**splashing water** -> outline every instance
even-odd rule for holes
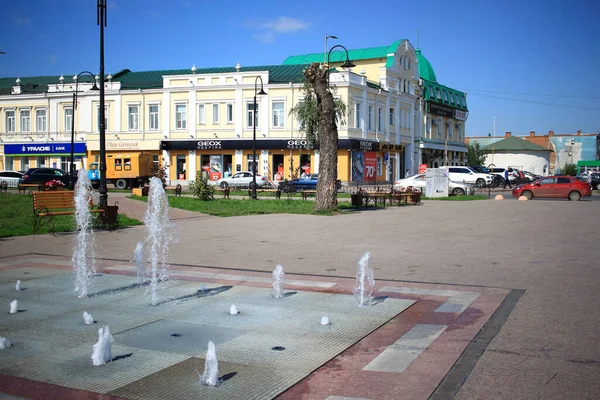
[[[133,256],[133,260],[136,264],[136,269],[138,282],[141,284],[144,280],[145,268],[145,264],[143,254],[143,242],[139,241],[137,244]]]
[[[12,314],[14,314],[18,312],[18,302],[17,300],[13,300],[10,304],[10,309],[9,313]]]
[[[325,326],[326,325],[330,325],[330,322],[328,317],[327,316],[323,316],[321,319],[320,324]]]
[[[94,322],[94,320],[91,314],[84,311],[83,314],[84,323],[87,324],[93,324]]]
[[[83,168],[78,171],[78,179],[75,188],[74,202],[75,204],[75,217],[77,229],[76,241],[72,257],[72,261],[75,277],[75,290],[78,294],[79,299],[87,297],[92,278],[96,272],[95,267],[95,258],[93,246],[94,240],[94,233],[91,225],[92,217],[89,206],[92,196],[91,182],[85,169]]]
[[[1,337],[0,337],[0,349],[4,349],[10,347],[11,345],[7,338]]]
[[[145,248],[149,250],[151,274],[150,284],[151,292],[151,304],[156,306],[158,299],[157,291],[159,282],[168,279],[167,271],[166,259],[169,243],[173,241],[173,226],[168,217],[168,200],[164,190],[162,181],[156,177],[151,177],[147,208],[144,218],[144,224],[146,225],[147,235]]]
[[[232,304],[230,308],[230,315],[235,315],[239,314],[239,312],[234,304]]]
[[[19,280],[17,280],[15,288],[17,291],[21,291],[21,281]]]
[[[284,274],[282,265],[277,265],[272,274],[272,285],[273,289],[272,292],[272,296],[276,299],[282,298],[283,294]]]
[[[218,386],[221,382],[218,376],[218,362],[216,356],[215,346],[213,342],[209,340],[205,361],[205,368],[204,373],[200,375],[200,381],[202,385],[214,387]]]
[[[111,334],[108,326],[99,329],[99,339],[97,343],[93,345],[93,353],[91,357],[93,361],[93,366],[98,366],[103,365],[112,360],[112,343],[114,342],[114,338]]]
[[[370,306],[372,301],[372,294],[375,283],[373,271],[368,262],[371,254],[367,251],[359,261],[358,265],[356,281],[353,291],[356,299],[356,302],[359,307]]]

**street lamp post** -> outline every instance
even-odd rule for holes
[[[100,70],[99,74],[101,80],[100,84],[99,125],[100,168],[99,201],[99,208],[106,210],[108,202],[107,198],[106,173],[106,141],[105,132],[106,128],[105,123],[105,100],[104,79],[105,75],[104,68],[104,27],[106,26],[107,14],[107,4],[106,0],[98,0],[97,7],[97,23],[100,27]]]
[[[255,80],[254,100],[253,107],[253,142],[252,140],[253,158],[252,184],[251,193],[251,198],[255,200],[257,199],[256,186],[256,175],[258,168],[256,160],[256,135],[257,113],[257,95],[266,95],[263,89],[263,82],[261,77],[257,76]],[[259,92],[257,94],[257,86],[259,79],[261,84]]]
[[[75,89],[73,93],[72,117],[71,120],[71,137],[70,160],[70,183],[71,189],[73,189],[75,178],[74,148],[75,138],[75,118],[77,106],[77,100],[78,86],[81,75],[88,75],[92,77],[93,87],[89,90],[93,90],[95,91],[99,90],[96,84],[95,77],[91,72],[87,71],[83,71],[78,74],[75,78]]]
[[[345,52],[346,58],[345,62],[340,66],[343,68],[352,68],[356,66],[356,65],[349,60],[348,50],[342,45],[334,45],[329,51],[327,55],[325,69],[326,67],[328,71],[329,69],[329,65],[331,53],[337,48],[342,48]],[[327,72],[327,83],[329,86],[329,72]]]
[[[333,35],[329,35],[325,34],[325,38],[324,43],[325,41],[324,52],[324,63],[325,65],[327,61],[326,57],[327,53],[327,41],[329,38],[334,39],[338,39],[338,37]]]

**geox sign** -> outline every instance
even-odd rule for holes
[[[197,149],[221,149],[222,147],[221,140],[206,140],[204,141],[198,141],[197,144]]]
[[[303,139],[292,139],[287,141],[287,148],[290,149],[302,149],[309,148],[309,144],[307,140]]]

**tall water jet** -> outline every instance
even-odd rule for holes
[[[205,361],[205,368],[204,372],[200,377],[200,381],[202,385],[214,387],[219,386],[220,382],[218,375],[218,362],[216,356],[215,346],[213,342],[209,340]]]
[[[18,302],[17,300],[13,300],[10,304],[10,309],[9,313],[12,314],[14,314],[18,312]]]
[[[108,325],[104,327],[99,329],[99,339],[97,343],[93,345],[93,353],[91,357],[93,362],[93,366],[98,366],[103,365],[112,360],[112,344],[114,340],[111,334]]]
[[[145,268],[145,264],[143,254],[143,242],[139,241],[136,246],[134,252],[133,256],[133,260],[136,264],[136,272],[138,283],[142,284],[144,280]]]
[[[375,283],[372,267],[369,266],[369,261],[370,253],[367,251],[359,261],[358,265],[356,281],[353,291],[356,299],[356,302],[359,307],[366,306],[370,306],[372,301],[372,293]]]
[[[21,291],[21,281],[19,280],[17,280],[15,288],[17,291]]]
[[[72,258],[72,263],[75,276],[75,289],[79,298],[83,298],[87,297],[91,283],[91,279],[96,272],[95,267],[95,258],[93,249],[94,237],[94,233],[92,227],[92,216],[90,210],[90,203],[92,199],[92,188],[90,179],[85,169],[83,168],[78,171],[77,180],[75,187],[74,201],[75,205],[75,217],[77,229],[76,241]]]
[[[83,314],[84,323],[87,324],[93,324],[94,322],[94,320],[91,314],[84,311]]]
[[[156,305],[158,300],[157,290],[159,281],[166,280],[168,277],[167,272],[166,259],[169,243],[173,240],[172,235],[173,227],[168,217],[168,200],[164,190],[162,181],[156,177],[151,177],[150,182],[147,209],[143,219],[147,230],[147,235],[145,247],[147,252],[149,249],[151,301],[151,305]]]
[[[1,337],[0,337],[0,349],[4,349],[10,347],[11,345],[7,338]]]
[[[284,274],[282,265],[277,265],[272,274],[272,296],[276,299],[282,298],[283,294]]]

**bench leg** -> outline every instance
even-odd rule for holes
[[[42,225],[47,224],[50,228],[50,234],[56,237],[55,230],[55,226],[53,220],[53,215],[40,215],[43,214],[48,214],[49,212],[47,208],[42,208],[34,211],[34,222],[33,233],[34,235],[38,232]]]

